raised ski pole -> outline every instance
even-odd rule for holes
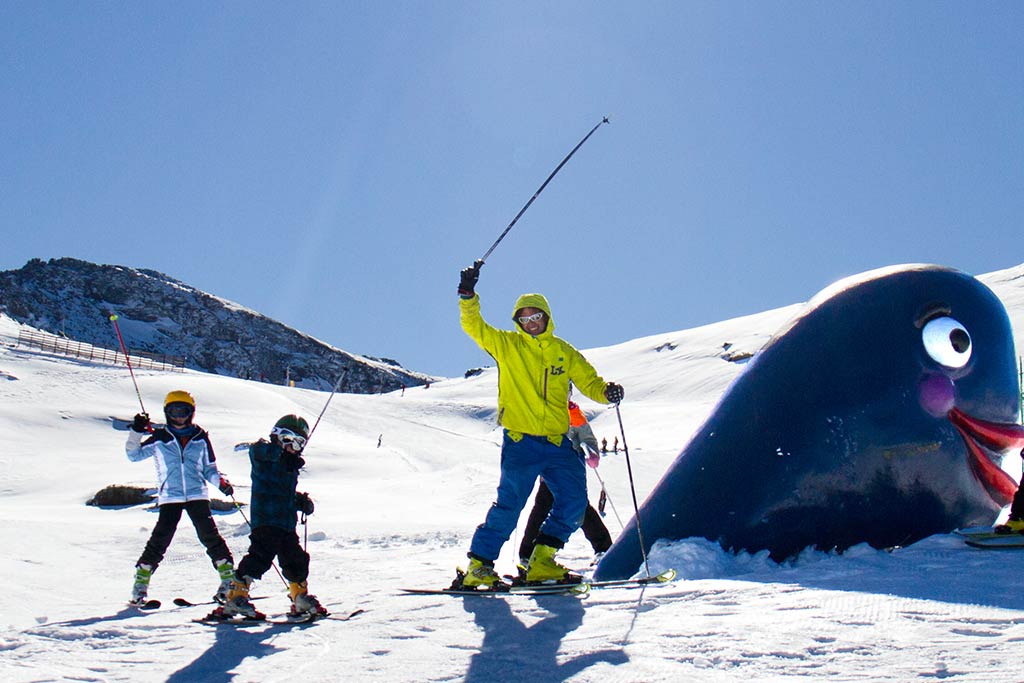
[[[139,389],[130,360],[118,323],[119,315],[111,313],[108,318],[112,323],[130,373],[140,405],[142,414],[148,414],[144,406]]]
[[[634,482],[628,448],[618,401],[615,408],[623,443],[623,447],[634,508],[637,531],[638,538],[647,578],[651,577],[650,569],[643,536]]]
[[[591,136],[602,124],[609,123],[608,117],[603,117],[601,121],[591,129],[557,166],[512,220],[487,251],[476,263],[482,265],[534,201],[554,177],[576,152]]]
[[[331,393],[329,396],[308,435],[306,441],[307,446],[315,430],[319,424],[329,405],[335,394],[339,389],[347,373],[347,369],[343,370],[338,379],[335,383]],[[303,536],[303,548],[305,551],[308,547],[308,532],[307,517],[304,513],[301,518],[301,522],[304,531]]]
[[[315,431],[335,394],[339,389],[347,373],[347,369],[344,369],[335,384],[330,395],[329,396],[308,435],[306,441],[306,445],[308,445],[310,439]]]

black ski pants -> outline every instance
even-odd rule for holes
[[[554,498],[546,484],[541,479],[535,499],[534,505],[529,515],[519,550],[519,558],[529,558],[539,535],[540,528],[547,516],[553,504]],[[612,544],[611,536],[599,514],[592,505],[588,504],[586,509],[581,527],[585,536],[590,543],[595,552],[605,552]]]
[[[226,559],[232,561],[232,556],[230,550],[218,531],[212,516],[208,500],[195,500],[183,503],[167,503],[160,505],[158,519],[144,550],[137,563],[150,565],[155,570],[162,560],[174,536],[183,511],[187,513],[196,531],[199,541],[205,546],[207,554],[215,566],[217,561]]]
[[[270,526],[261,526],[251,530],[249,551],[236,567],[236,575],[243,578],[248,577],[258,581],[270,567],[275,557],[279,558],[282,575],[289,581],[300,583],[308,579],[310,556],[300,545],[298,536],[294,530],[287,530]]]

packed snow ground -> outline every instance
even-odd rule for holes
[[[152,463],[129,463],[123,453],[124,433],[112,430],[110,416],[130,417],[139,407],[128,371],[13,348],[18,325],[0,316],[0,572],[7,588],[0,594],[0,681],[305,681],[595,681],[904,681],[936,679],[991,682],[1024,680],[1020,654],[1024,635],[1024,551],[974,551],[952,536],[936,536],[891,553],[860,545],[841,555],[805,551],[795,562],[777,566],[762,555],[732,555],[701,539],[661,545],[651,555],[652,571],[675,566],[681,578],[669,586],[595,591],[588,597],[457,598],[401,595],[398,587],[448,584],[494,494],[500,434],[494,427],[495,371],[382,396],[335,395],[307,451],[307,468],[299,483],[318,503],[308,527],[312,590],[337,614],[367,610],[350,621],[323,621],[307,626],[211,627],[190,622],[210,607],[173,608],[171,598],[209,599],[218,581],[186,518],[152,584],[151,595],[164,601],[164,608],[146,615],[126,607],[134,564],[157,518],[146,506],[117,509],[86,507],[84,502],[107,484],[153,484]],[[743,365],[722,360],[724,352],[755,351],[794,312],[798,306],[585,352],[602,374],[627,387],[621,410],[639,497],[646,495]],[[221,469],[236,485],[238,500],[248,500],[248,460],[232,446],[265,435],[277,417],[293,411],[315,420],[329,395],[202,374],[143,371],[136,374],[146,408],[157,416],[165,392],[183,387],[198,398],[197,422],[210,430]],[[1023,266],[981,277],[1004,300],[1018,335],[1024,328],[1024,270]],[[608,455],[598,471],[623,522],[633,510],[622,453]],[[263,610],[279,614],[288,607],[282,581],[271,570],[254,589]],[[247,549],[247,526],[238,512],[216,517],[238,561]],[[619,427],[613,410],[584,401],[596,433],[612,444]],[[560,556],[575,566],[587,566],[592,553],[579,533]],[[499,570],[513,569],[513,542],[499,560]],[[605,520],[614,535],[622,529],[611,507]],[[1013,460],[1003,466],[1017,477],[1022,463]],[[505,310],[485,301],[485,316]],[[599,484],[591,473],[591,499],[596,501]]]

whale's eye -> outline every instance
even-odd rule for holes
[[[971,337],[963,325],[952,317],[938,317],[927,322],[922,329],[922,338],[925,349],[930,357],[941,365],[951,368],[961,368],[965,366],[971,357]]]

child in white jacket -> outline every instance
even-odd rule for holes
[[[219,575],[221,583],[213,599],[223,602],[234,573],[233,559],[230,550],[218,531],[210,510],[207,482],[214,483],[225,496],[234,493],[230,482],[219,473],[213,449],[206,431],[191,422],[195,412],[195,399],[187,391],[171,391],[164,400],[166,427],[153,430],[147,414],[142,413],[135,416],[126,444],[127,458],[134,462],[153,457],[157,471],[159,517],[136,567],[135,579],[130,604],[143,605],[147,600],[149,582],[172,540],[183,511],[188,514],[199,538]]]

